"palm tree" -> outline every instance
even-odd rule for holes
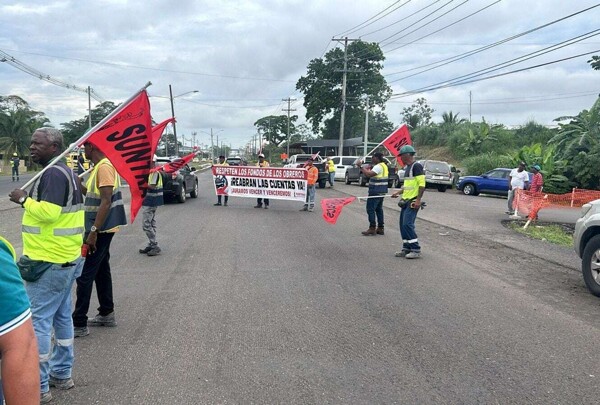
[[[600,97],[589,111],[585,110],[581,111],[577,116],[571,116],[559,117],[554,121],[560,121],[571,120],[565,124],[559,122],[559,132],[549,142],[555,145],[560,156],[567,157],[574,155],[579,151],[589,151],[600,142]]]
[[[448,112],[444,112],[442,115],[443,125],[454,125],[462,123],[467,121],[464,118],[459,120],[458,117],[460,113],[453,114],[453,113],[454,112],[450,111]]]
[[[5,160],[15,152],[20,156],[24,156],[28,150],[31,134],[35,129],[49,124],[48,120],[43,113],[31,110],[28,108],[16,108],[12,109],[6,109],[0,112],[0,151],[4,151]]]

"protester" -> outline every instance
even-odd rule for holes
[[[318,179],[319,173],[318,168],[313,165],[314,160],[311,156],[307,161],[305,167],[308,171],[307,187],[307,191],[306,200],[304,206],[300,211],[306,211],[313,212],[314,210],[316,189],[316,183]]]
[[[262,153],[258,155],[258,161],[257,166],[260,167],[269,167],[269,162],[265,160],[265,156]],[[257,205],[253,208],[259,208],[263,207],[263,199],[259,198],[257,198]],[[269,208],[269,199],[265,198],[264,199],[264,208],[267,209]]]
[[[0,405],[5,398],[7,404],[40,404],[40,375],[38,350],[31,315],[30,304],[22,280],[15,262],[16,256],[14,249],[4,238],[0,237],[0,309],[0,350],[2,383],[3,387],[0,387]]]
[[[419,258],[421,254],[421,250],[415,228],[415,223],[417,215],[422,203],[421,200],[425,190],[426,186],[425,174],[422,165],[414,160],[415,150],[411,145],[405,145],[400,150],[400,156],[401,160],[405,166],[404,181],[403,187],[392,194],[392,198],[397,198],[401,193],[402,195],[399,205],[401,209],[399,221],[400,231],[403,242],[403,246],[401,251],[395,253],[395,257],[404,257],[408,259],[414,259]]]
[[[533,192],[540,192],[542,191],[544,182],[543,177],[540,171],[541,171],[541,167],[537,164],[532,167],[533,177],[531,183],[529,187],[529,190]]]
[[[12,181],[19,181],[19,170],[20,160],[17,153],[15,151],[11,160],[12,168]]]
[[[85,172],[85,168],[84,166],[85,162],[85,158],[83,157],[83,153],[80,151],[77,158],[77,174],[80,175],[84,173]]]
[[[328,157],[327,159],[326,166],[328,173],[328,180],[330,184],[331,189],[332,188],[334,187],[335,177],[335,165],[332,158]]]
[[[220,155],[219,158],[218,163],[215,165],[220,166],[229,166],[224,155]],[[222,204],[222,197],[221,195],[217,195],[217,203],[213,204],[216,206],[221,206]],[[228,206],[228,195],[224,195],[224,206]]]
[[[71,290],[74,281],[81,273],[84,261],[81,255],[83,240],[84,222],[83,199],[80,184],[73,171],[62,162],[58,162],[53,166],[49,167],[34,184],[28,195],[24,190],[17,189],[10,193],[10,199],[24,208],[22,223],[23,254],[18,263],[31,304],[33,324],[38,343],[40,376],[41,402],[45,403],[50,401],[52,397],[49,391],[49,385],[61,389],[70,389],[75,385],[71,377],[74,357],[73,344],[73,322],[70,315],[72,309]],[[63,135],[55,128],[40,128],[34,132],[31,139],[30,154],[33,161],[45,167],[63,150]],[[53,330],[55,346],[51,348],[51,336]]]
[[[161,250],[156,239],[156,209],[164,204],[163,195],[163,184],[161,171],[154,171],[149,174],[148,179],[148,188],[142,204],[143,224],[143,229],[149,241],[148,245],[144,249],[139,249],[139,253],[154,256],[160,254]],[[157,157],[155,154],[152,160],[151,167],[154,168],[156,164]]]
[[[517,189],[527,189],[529,181],[528,173],[525,169],[525,162],[520,162],[519,166],[511,171],[509,177],[508,205],[508,209],[505,214],[514,215],[513,202],[515,194]]]
[[[86,243],[89,247],[89,252],[81,276],[77,279],[76,302],[73,318],[75,329],[75,337],[83,337],[89,334],[88,326],[104,326],[111,327],[116,326],[113,297],[112,282],[110,263],[110,246],[115,233],[127,222],[121,193],[119,189],[120,184],[119,177],[114,167],[104,154],[93,143],[87,142],[84,145],[86,158],[93,163],[94,167],[83,190],[85,194],[85,221]],[[89,308],[94,280],[96,285],[96,289],[99,303],[98,314],[88,321],[87,315]]]
[[[367,198],[366,209],[368,215],[369,225],[369,229],[361,233],[366,236],[375,235],[384,235],[384,222],[383,203],[384,197],[375,197],[385,195],[388,191],[388,166],[383,162],[383,153],[377,152],[372,155],[372,169],[368,169],[362,166],[362,162],[358,161],[358,166],[360,170],[365,176],[369,177],[369,183],[368,196],[372,198]]]

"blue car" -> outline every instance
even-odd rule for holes
[[[457,186],[457,190],[461,191],[463,194],[476,196],[480,193],[502,195],[508,195],[509,181],[510,173],[513,169],[503,168],[496,168],[485,173],[479,176],[470,176],[460,177]],[[532,174],[528,172],[530,183],[532,179]]]

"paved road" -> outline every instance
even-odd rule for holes
[[[118,328],[93,329],[90,336],[76,340],[77,360],[74,376],[76,389],[56,393],[56,404],[246,403],[596,403],[600,365],[595,343],[600,338],[599,301],[588,293],[578,272],[480,237],[470,229],[463,231],[421,220],[417,224],[424,252],[422,260],[410,261],[393,257],[400,240],[395,224],[398,214],[391,204],[386,210],[388,225],[385,236],[365,238],[359,234],[366,226],[364,206],[356,202],[346,207],[336,226],[327,225],[317,213],[298,212],[300,204],[273,200],[271,210],[253,209],[252,199],[230,199],[230,207],[215,207],[208,174],[201,174],[201,197],[161,208],[158,217],[163,255],[151,259],[136,252],[145,242],[138,221],[116,236],[112,251]],[[14,239],[18,234],[20,207],[0,212],[1,230]],[[341,195],[342,187],[317,191],[318,198]],[[437,204],[431,194],[430,213]]]

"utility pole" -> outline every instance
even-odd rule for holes
[[[470,90],[469,95],[469,122],[471,123],[472,104],[472,93]]]
[[[193,141],[192,150],[195,146],[196,148],[196,140],[197,132],[192,132],[192,137]]]
[[[176,124],[174,120],[172,123],[173,127],[173,131],[175,139],[175,153],[178,157],[179,155],[179,151],[177,138],[176,129]],[[169,84],[170,100],[172,115],[173,120],[175,118],[174,113],[174,106],[173,99],[172,86],[170,85]]]
[[[341,157],[343,155],[344,133],[345,120],[346,102],[347,75],[348,71],[347,67],[348,59],[347,53],[348,41],[356,41],[361,39],[349,39],[347,36],[342,39],[332,38],[332,41],[344,42],[344,66],[343,70],[342,97],[342,108],[340,120],[339,150],[338,153]]]
[[[92,126],[91,107],[91,89],[89,85],[87,89],[88,97],[88,102],[89,120],[89,127],[91,130]]]
[[[272,160],[272,139],[273,137],[271,131],[271,117],[269,117],[269,126],[268,139],[267,139],[269,143],[269,161],[271,164]],[[288,131],[289,133],[289,128]]]
[[[284,99],[281,101],[287,101],[288,105],[287,109],[283,109],[282,111],[286,111],[288,116],[287,123],[287,151],[286,153],[289,159],[290,149],[290,112],[292,111],[296,111],[296,109],[291,109],[290,106],[291,102],[296,100],[291,98],[291,97],[286,98],[288,99]]]
[[[211,141],[211,155],[210,153],[211,159],[211,164],[214,164],[214,151],[213,134],[213,130],[211,127],[210,131]]]
[[[363,156],[367,156],[368,135],[368,131],[369,111],[369,97],[367,94],[366,99],[365,122],[364,143],[364,151]]]

